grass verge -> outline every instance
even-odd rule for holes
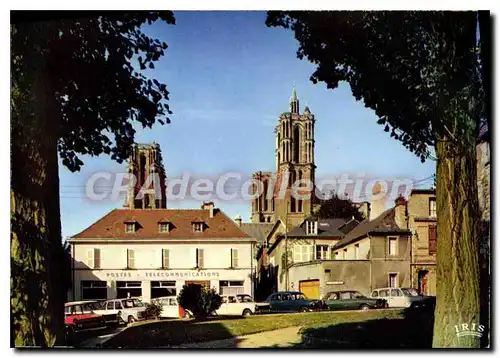
[[[207,321],[202,322],[179,320],[144,322],[140,322],[128,328],[104,343],[102,347],[115,348],[121,347],[132,348],[144,348],[175,345],[198,342],[217,340],[295,326],[308,327],[321,327],[321,325],[335,325],[352,322],[379,320],[402,319],[403,315],[401,310],[374,310],[370,311],[315,312],[283,314],[261,315],[233,318],[212,318]]]

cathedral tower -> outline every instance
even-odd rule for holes
[[[134,174],[137,180],[135,186],[129,187],[126,201],[124,206],[133,209],[145,209],[166,208],[166,175],[162,160],[160,145],[154,142],[151,144],[134,144],[128,162],[128,173]],[[147,189],[141,199],[136,197],[145,183],[148,183]]]
[[[300,179],[308,180],[313,184],[315,180],[314,141],[314,128],[315,118],[306,105],[302,114],[300,112],[299,100],[294,88],[289,104],[289,111],[281,114],[275,130],[276,138],[276,185],[275,192],[277,193],[288,172],[289,179],[283,199],[274,198],[266,205],[267,200],[261,196],[252,202],[252,222],[268,222],[280,219],[283,221],[287,220],[287,226],[300,224],[305,217],[311,215],[314,201],[314,187],[307,195],[307,199],[302,199],[295,198],[291,195],[293,183]],[[269,181],[270,173],[257,172],[254,177],[264,177],[263,184],[273,185]],[[300,193],[306,195],[305,191]],[[268,190],[264,190],[265,195]]]

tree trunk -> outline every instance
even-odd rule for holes
[[[50,78],[39,46],[32,45],[38,38],[49,34],[41,30],[48,28],[43,25],[32,23],[24,25],[14,36],[23,36],[23,41],[13,40],[13,53],[21,54],[23,70],[22,78],[13,77],[12,101],[18,110],[12,111],[11,144],[11,300],[12,340],[11,345],[48,347],[62,343],[63,335],[65,290],[60,286],[61,265],[63,258],[60,218],[57,146],[57,137],[60,114],[53,92],[50,87]],[[15,46],[23,42],[24,48]],[[27,34],[34,34],[33,39]]]
[[[437,233],[437,290],[433,344],[433,348],[479,348],[480,338],[470,335],[457,337],[457,329],[462,330],[462,324],[467,324],[470,330],[475,323],[476,331],[479,324],[479,277],[478,254],[478,225],[480,217],[478,207],[476,172],[476,154],[475,141],[471,139],[459,144],[449,141],[439,141],[436,146],[437,162]]]

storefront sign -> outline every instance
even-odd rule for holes
[[[192,270],[179,271],[167,270],[157,270],[153,271],[133,270],[128,271],[118,271],[106,272],[105,276],[110,279],[117,278],[143,279],[144,278],[166,278],[170,279],[191,278],[195,277],[200,278],[218,278],[220,273],[216,271]]]

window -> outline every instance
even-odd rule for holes
[[[355,244],[354,248],[355,252],[355,259],[359,259],[359,244]]]
[[[116,281],[117,294],[117,298],[139,297],[142,293],[141,281]],[[125,307],[128,303],[130,307],[133,307],[131,299],[130,302],[126,301],[121,301]]]
[[[306,224],[306,234],[309,235],[317,235],[317,222],[315,221],[307,221]]]
[[[391,289],[391,297],[396,297],[403,296],[403,295],[399,289]]]
[[[337,252],[339,251],[335,252],[334,256],[334,260],[339,260],[339,252]]]
[[[159,232],[162,233],[168,233],[169,231],[169,224],[167,223],[160,223],[159,226]]]
[[[95,248],[93,249],[89,249],[87,252],[87,266],[90,268],[96,269],[100,269],[101,267],[101,260],[100,249]]]
[[[436,208],[437,210],[436,204],[436,200],[435,198],[431,198],[430,200],[429,198],[429,216],[432,217],[436,217]]]
[[[81,300],[107,299],[107,281],[81,281]]]
[[[169,268],[169,249],[162,249],[162,268],[167,269],[165,268]]]
[[[327,260],[328,258],[328,245],[316,245],[316,259],[321,260]]]
[[[378,297],[379,296],[378,291],[373,291],[372,293],[372,297]]]
[[[389,287],[394,288],[398,287],[398,274],[396,273],[390,273],[389,276]]]
[[[235,296],[238,294],[243,294],[244,292],[244,282],[242,281],[220,281],[220,293],[221,295],[230,296]]]
[[[231,267],[233,268],[237,268],[238,266],[238,249],[231,249]]]
[[[134,269],[135,267],[135,254],[134,250],[130,249],[127,249],[127,268],[130,269]]]
[[[429,226],[428,231],[429,229],[429,247],[428,249],[429,255],[435,255],[437,251],[437,233],[436,226]]]
[[[389,256],[396,256],[397,254],[397,238],[389,238]]]
[[[151,298],[163,297],[168,296],[175,296],[177,295],[176,286],[176,282],[174,281],[151,281]]]
[[[196,249],[196,264],[198,268],[203,268],[204,266],[204,250],[202,249]]]
[[[196,232],[202,232],[203,230],[203,223],[199,222],[195,222],[194,224],[193,222],[193,231]]]
[[[135,231],[135,223],[126,223],[126,233],[134,233]]]
[[[340,299],[343,300],[350,299],[351,297],[350,298],[350,293],[348,292],[341,292],[340,295]]]
[[[312,260],[313,254],[313,246],[311,245],[294,245],[294,262],[307,262]]]
[[[338,297],[337,293],[331,292],[333,293],[329,293],[329,295],[327,295],[326,299],[329,300],[337,300],[338,298]]]
[[[347,258],[347,249],[344,249],[343,252],[343,259],[346,260]]]
[[[390,291],[386,289],[382,290],[380,290],[380,297],[389,297],[390,295]]]

